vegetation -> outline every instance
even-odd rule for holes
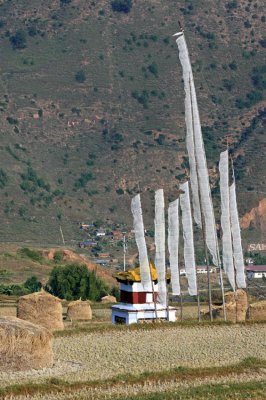
[[[112,10],[118,12],[129,13],[132,7],[132,0],[113,0],[111,3]]]
[[[260,253],[256,253],[251,252],[247,253],[247,255],[248,257],[253,259],[255,265],[266,265],[266,256]]]
[[[28,248],[21,248],[18,252],[18,254],[22,257],[28,258],[35,262],[37,262],[41,263],[43,260],[43,258],[40,251],[33,250]]]
[[[22,284],[8,284],[10,285],[2,284],[0,286],[0,294],[2,294],[12,296],[20,296],[35,292],[40,290],[42,286],[41,282],[34,276],[33,276],[29,278]]]
[[[59,208],[63,219],[63,230],[68,244],[80,241],[76,222],[94,217],[124,222],[129,226],[132,222],[126,206],[127,196],[118,196],[115,189],[121,186],[122,179],[128,182],[132,181],[132,170],[144,193],[148,193],[146,209],[150,209],[153,194],[146,189],[157,179],[158,169],[163,173],[162,180],[168,180],[167,196],[174,191],[178,181],[174,178],[183,173],[181,165],[185,149],[184,93],[181,69],[174,38],[169,35],[169,26],[174,26],[178,12],[186,19],[193,19],[193,24],[186,24],[186,37],[190,52],[202,123],[209,126],[212,131],[206,140],[208,167],[213,167],[224,144],[223,137],[230,131],[233,143],[238,144],[238,140],[263,104],[260,99],[265,99],[265,71],[263,73],[265,37],[262,33],[265,22],[262,0],[241,5],[239,1],[228,0],[218,4],[217,14],[211,13],[207,2],[187,0],[159,2],[148,0],[142,2],[105,0],[100,4],[94,0],[82,2],[82,7],[75,1],[59,1],[38,4],[38,16],[34,17],[31,2],[5,2],[1,8],[0,43],[2,49],[1,70],[4,80],[0,98],[0,111],[3,123],[0,128],[1,142],[0,154],[1,166],[8,179],[0,193],[1,219],[7,228],[2,235],[4,241],[22,241],[26,238],[37,243],[58,243]],[[253,206],[255,194],[246,196],[246,202],[242,201],[246,187],[253,186],[257,192],[263,192],[265,161],[259,152],[252,148],[253,158],[247,156],[245,141],[239,141],[238,154],[245,153],[247,170],[256,171],[255,182],[251,184],[249,175],[243,171],[239,193],[239,211],[241,215]],[[263,149],[265,138],[261,133],[256,145]],[[116,26],[107,33],[102,29],[111,22]],[[257,127],[246,138],[251,142],[257,134]],[[88,157],[88,151],[98,156],[95,160]],[[37,176],[27,176],[29,167]],[[147,212],[147,224],[151,224],[151,214]],[[244,24],[247,20],[253,27],[246,29]],[[255,237],[257,228],[249,234]],[[138,2],[138,13],[134,8]],[[132,194],[137,191],[129,188]],[[15,145],[21,145],[25,151]],[[105,186],[109,192],[106,196]]]
[[[75,78],[78,83],[81,83],[85,82],[86,79],[86,75],[84,71],[82,70],[80,70],[76,73]]]
[[[89,181],[94,180],[96,180],[95,179],[94,175],[90,172],[86,173],[82,172],[80,175],[80,176],[74,183],[74,189],[77,190],[85,187]]]
[[[70,265],[54,267],[51,272],[47,287],[48,290],[54,295],[67,300],[89,299],[95,301],[99,301],[103,296],[107,294],[107,287],[101,279],[97,277],[94,271],[89,271],[86,265],[71,264]]]
[[[30,293],[32,293],[36,292],[40,290],[42,286],[41,282],[34,276],[32,276],[25,281],[24,286]]]
[[[2,189],[6,186],[8,181],[8,177],[4,170],[1,167],[0,172],[0,188]]]
[[[13,49],[24,49],[26,46],[26,35],[25,31],[21,30],[18,30],[15,34],[10,37],[10,41],[13,47]]]
[[[46,190],[48,192],[50,192],[50,185],[46,183],[43,179],[38,176],[36,172],[32,167],[28,167],[27,171],[24,173],[20,175],[22,180],[22,182],[20,186],[23,191],[27,193],[32,193],[36,192],[38,188]]]

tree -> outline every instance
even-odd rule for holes
[[[47,287],[47,288],[52,294],[66,300],[76,300],[80,298],[84,299],[89,299],[97,302],[103,296],[107,294],[107,287],[103,281],[95,275],[95,271],[89,271],[86,265],[75,264],[71,264],[63,267],[56,266],[51,272]]]
[[[41,282],[34,276],[33,276],[29,278],[28,278],[24,284],[24,287],[29,290],[30,293],[36,292],[40,290],[42,286]]]
[[[22,30],[18,30],[14,35],[10,37],[10,41],[14,49],[22,49],[26,47],[26,33]]]
[[[78,83],[82,83],[85,82],[86,78],[85,72],[82,70],[80,70],[76,73],[75,78]]]
[[[3,169],[0,169],[0,187],[1,189],[5,187],[8,181],[8,179],[7,175]]]
[[[111,2],[111,6],[113,11],[120,12],[129,13],[132,7],[132,0],[115,0]]]

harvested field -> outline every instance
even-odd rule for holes
[[[54,339],[54,352],[56,363],[54,368],[47,369],[42,372],[32,371],[18,376],[4,372],[0,372],[0,387],[17,382],[19,377],[20,383],[30,382],[39,382],[51,377],[64,379],[70,382],[99,380],[113,378],[123,374],[137,375],[146,371],[153,372],[172,369],[180,366],[198,368],[202,367],[228,365],[236,363],[248,357],[255,357],[266,360],[265,337],[266,333],[265,324],[253,324],[249,325],[227,325],[170,327],[166,326],[152,330],[141,329],[116,330],[104,332],[97,331],[90,333],[78,333],[72,336],[62,336]],[[62,364],[69,363],[73,368],[63,368]]]
[[[258,372],[253,372],[252,377],[249,371],[242,373],[234,373],[220,377],[216,376],[209,376],[201,378],[187,379],[179,379],[177,376],[172,379],[147,380],[146,382],[134,382],[126,384],[124,380],[119,383],[99,386],[93,386],[85,385],[81,388],[73,387],[72,390],[60,388],[52,388],[53,390],[46,394],[43,390],[35,395],[30,395],[30,400],[99,400],[108,399],[112,400],[119,399],[153,400],[157,399],[188,400],[200,398],[201,399],[217,399],[212,395],[219,391],[221,395],[219,398],[221,400],[230,398],[236,400],[246,398],[259,400],[265,399],[264,392],[266,377],[266,372],[262,370]],[[28,396],[19,395],[19,400],[29,400]],[[244,397],[248,390],[248,394],[255,394],[255,397]],[[15,399],[10,396],[3,399]],[[227,397],[229,393],[232,397]],[[53,386],[51,381],[50,388]],[[208,396],[206,398],[206,390]]]

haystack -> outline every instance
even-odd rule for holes
[[[18,318],[32,322],[42,326],[52,331],[56,330],[60,330],[64,329],[63,319],[62,314],[62,307],[61,300],[44,291],[42,291],[20,297],[18,301],[17,314]]]
[[[110,295],[108,295],[101,298],[101,303],[107,304],[108,303],[116,303],[117,301],[115,297]]]
[[[251,304],[248,311],[249,319],[255,321],[266,321],[266,300],[262,301],[261,301]]]
[[[45,328],[17,318],[15,317],[0,317],[0,370],[10,370],[14,371],[32,369],[38,369],[52,367],[53,363],[52,338],[52,334]]]
[[[92,318],[92,312],[90,304],[86,301],[78,300],[76,301],[71,302],[68,304],[67,313],[67,319],[74,321],[82,320],[83,321],[91,320]]]
[[[227,321],[232,322],[244,322],[246,319],[246,315],[248,307],[248,301],[246,292],[242,289],[237,289],[236,294],[233,292],[227,292],[225,295],[225,301]],[[220,319],[224,319],[223,306],[214,308],[213,312],[214,318]]]

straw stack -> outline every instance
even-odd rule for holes
[[[235,292],[227,292],[225,295],[225,301],[227,321],[232,322],[243,322],[246,320],[246,316],[248,307],[248,301],[246,292],[242,289],[239,289]],[[213,313],[214,317],[218,319],[224,319],[223,306],[214,308]]]
[[[52,334],[45,328],[17,318],[15,317],[0,317],[0,370],[9,370],[14,371],[52,367],[53,363],[52,338]]]
[[[83,321],[87,321],[92,319],[92,311],[90,305],[87,301],[78,300],[76,301],[71,302],[68,304],[67,313],[67,319],[71,320],[72,321],[79,321],[77,320]]]
[[[62,307],[61,300],[44,291],[42,291],[20,297],[18,301],[17,316],[18,318],[29,321],[36,324],[40,325],[52,331],[57,330],[63,330],[64,328],[62,313]]]
[[[248,311],[249,318],[250,320],[259,321],[266,321],[266,300],[262,301],[261,301],[251,304]]]
[[[108,303],[116,303],[117,301],[115,297],[110,295],[108,295],[101,298],[101,303],[107,304]]]

